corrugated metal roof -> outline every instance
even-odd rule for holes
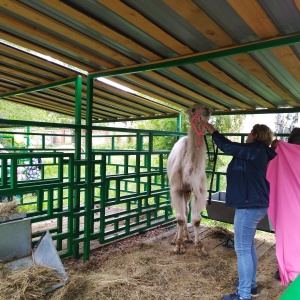
[[[262,109],[273,111],[300,110],[300,0],[193,0],[121,0],[66,0],[62,1],[46,0],[0,0],[1,39],[11,44],[0,41],[1,68],[0,97],[13,101],[68,114],[74,116],[74,84],[8,97],[3,97],[8,93],[41,86],[82,75],[84,84],[83,89],[82,118],[86,113],[86,75],[118,74],[106,78],[140,93],[136,94],[126,92],[99,81],[94,82],[94,102],[93,119],[109,120],[172,115],[196,102],[210,105],[216,113],[241,111],[252,112]],[[32,50],[69,65],[60,65],[52,60],[46,60],[36,56]],[[12,44],[29,49],[30,53],[14,47]],[[128,72],[126,67],[133,67]]]

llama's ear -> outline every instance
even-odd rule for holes
[[[189,108],[184,111],[187,115],[188,114],[190,113],[191,108]]]

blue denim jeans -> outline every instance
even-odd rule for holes
[[[238,292],[241,297],[245,299],[251,299],[250,293],[251,289],[257,287],[256,276],[258,259],[254,242],[254,238],[258,223],[265,216],[267,212],[267,208],[251,208],[247,209],[236,209],[235,213],[234,224],[234,240],[235,250],[237,255],[238,269],[239,283]]]

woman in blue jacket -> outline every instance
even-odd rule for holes
[[[269,204],[269,183],[266,178],[266,174],[268,162],[276,156],[276,152],[269,147],[273,139],[272,131],[265,125],[256,124],[249,134],[245,143],[241,143],[233,142],[226,138],[215,129],[212,124],[208,123],[206,125],[207,131],[212,134],[212,138],[221,151],[233,157],[227,169],[226,205],[235,208],[234,226],[235,242],[234,242],[237,259],[239,281],[237,285],[238,289],[236,293],[223,296],[221,300],[250,300],[252,296],[257,296],[257,289],[256,274],[258,261],[254,242],[254,238],[257,226],[260,220],[266,215]]]

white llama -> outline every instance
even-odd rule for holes
[[[199,238],[199,233],[201,217],[200,213],[206,205],[206,175],[205,171],[206,161],[206,145],[204,139],[205,129],[200,122],[206,122],[209,118],[212,112],[209,108],[199,104],[195,104],[186,111],[188,115],[191,125],[188,132],[188,136],[183,137],[176,142],[168,158],[167,165],[167,172],[170,186],[171,204],[176,213],[177,231],[173,241],[175,245],[174,252],[178,254],[185,253],[185,243],[192,241],[187,228],[187,218],[189,210],[189,203],[192,193],[193,197],[191,204],[192,223],[194,230],[194,241],[195,247],[198,247],[200,251],[206,254],[202,243]]]

